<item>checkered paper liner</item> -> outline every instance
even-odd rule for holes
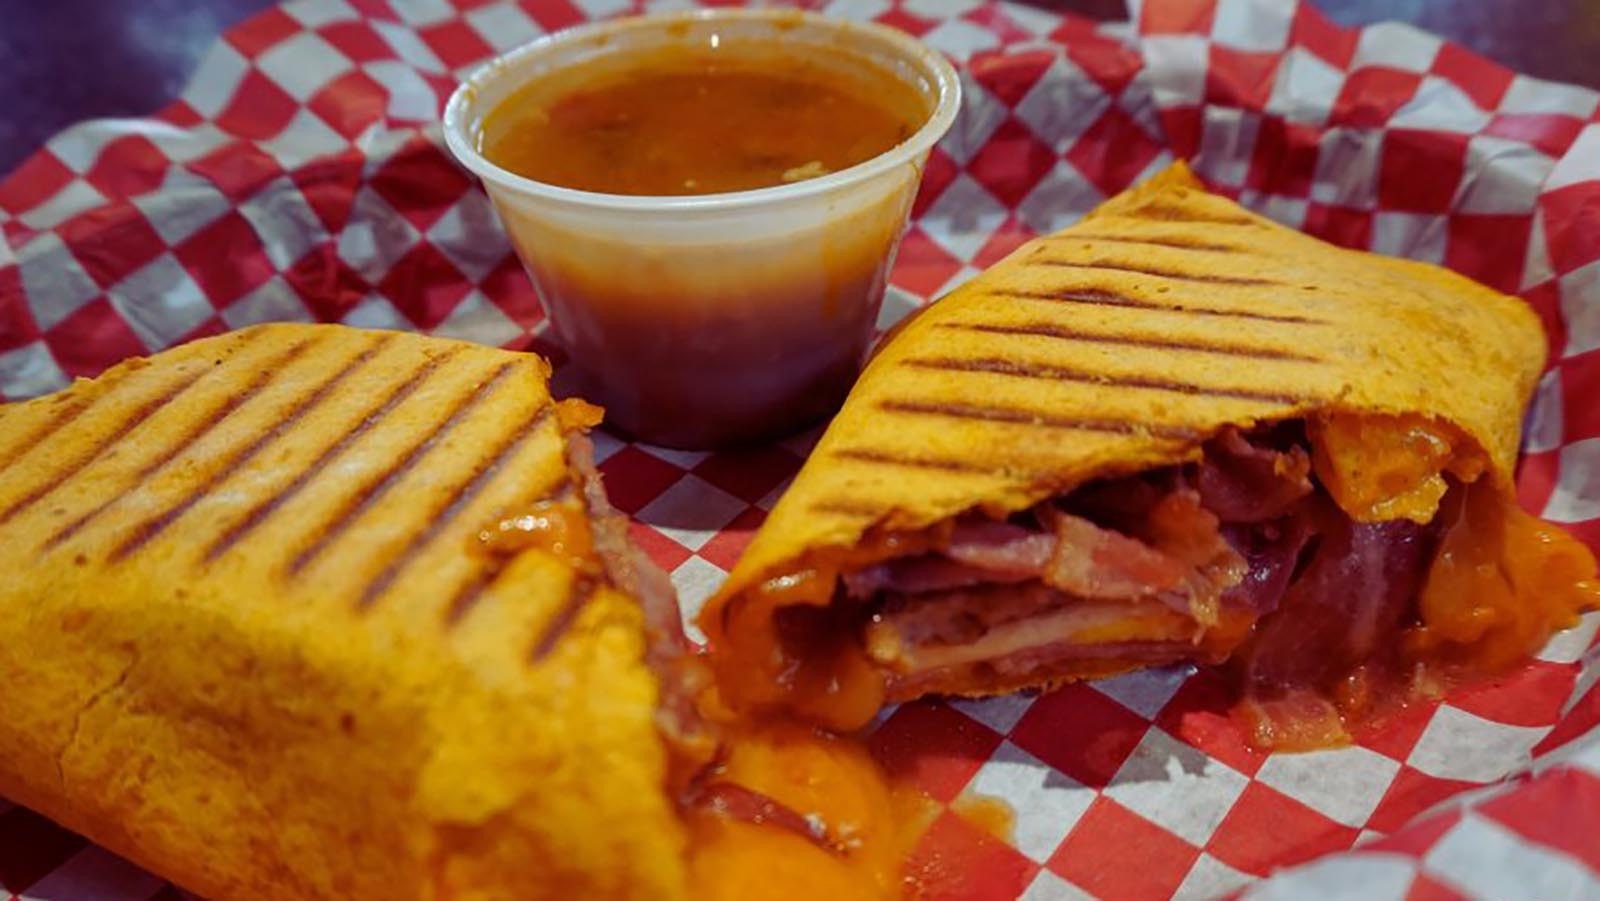
[[[1408,26],[1338,29],[1308,5],[1272,0],[1143,0],[1128,23],[1105,25],[993,0],[832,0],[814,5],[830,14],[894,24],[960,61],[968,101],[952,133],[933,154],[896,269],[883,325],[974,274],[1031,236],[1056,229],[1177,157],[1189,157],[1209,183],[1273,218],[1345,245],[1439,262],[1527,299],[1547,326],[1552,358],[1529,415],[1519,486],[1524,505],[1600,544],[1600,94],[1526,78]],[[456,79],[479,60],[551,30],[592,19],[684,4],[620,0],[296,0],[231,29],[206,57],[182,99],[148,119],[90,122],[61,133],[0,186],[0,399],[40,395],[127,357],[254,322],[293,318],[412,329],[563,356],[542,338],[540,308],[478,188],[441,151],[435,119]],[[881,722],[870,741],[888,768],[946,806],[912,856],[912,869],[943,874],[931,891],[943,898],[1209,897],[1571,898],[1600,896],[1600,658],[1594,618],[1558,638],[1525,670],[1419,710],[1356,746],[1308,754],[1267,756],[1247,748],[1224,712],[1223,688],[1211,675],[1165,670],[1068,687],[1049,696],[901,706]],[[674,452],[600,437],[601,471],[641,545],[672,574],[690,616],[722,579],[814,440],[815,434],[735,455]],[[183,893],[29,811],[0,802],[0,898],[141,901]],[[963,813],[963,796],[1000,797],[1017,812],[1014,829],[997,836]]]

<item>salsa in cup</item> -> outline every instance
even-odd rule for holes
[[[566,31],[511,52],[474,73],[448,104],[445,132],[453,152],[483,179],[579,379],[578,391],[607,407],[609,424],[638,438],[675,447],[710,448],[741,444],[798,430],[833,411],[854,380],[873,331],[895,251],[930,148],[949,129],[960,101],[956,74],[940,54],[893,29],[787,10],[718,10],[625,19]]]

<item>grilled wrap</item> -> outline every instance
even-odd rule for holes
[[[877,828],[865,813],[846,823],[810,815],[830,810],[774,774],[775,740],[758,734],[731,746],[696,710],[697,663],[686,654],[670,583],[627,545],[626,522],[607,505],[582,433],[599,412],[579,402],[552,402],[541,358],[419,336],[326,326],[269,325],[204,340],[122,365],[55,395],[0,410],[0,701],[0,792],[197,892],[218,899],[518,898],[670,898],[719,896],[708,881],[778,856],[839,882],[860,863],[829,845],[840,830]],[[822,786],[856,797],[873,790],[869,772],[846,748],[806,744]],[[861,897],[880,886],[858,877]]]
[[[727,697],[747,709],[790,708],[841,729],[864,724],[882,703],[930,694],[983,695],[1181,661],[1231,662],[1253,701],[1258,739],[1282,746],[1341,741],[1344,721],[1387,696],[1435,687],[1449,673],[1509,666],[1595,601],[1594,560],[1580,544],[1514,508],[1513,479],[1521,418],[1544,358],[1545,338],[1525,304],[1433,265],[1340,249],[1280,226],[1206,190],[1181,163],[1104,204],[1070,229],[1031,242],[903,324],[878,351],[849,398],[701,618]]]

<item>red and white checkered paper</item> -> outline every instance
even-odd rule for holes
[[[960,60],[968,102],[952,133],[935,151],[894,276],[884,324],[1182,155],[1213,185],[1276,219],[1342,244],[1439,262],[1527,299],[1547,325],[1552,355],[1527,424],[1520,490],[1527,507],[1600,543],[1600,94],[1522,77],[1426,33],[1398,25],[1341,30],[1307,5],[1277,0],[1143,0],[1129,24],[1106,26],[994,0],[825,0],[826,13],[892,23]],[[59,135],[0,187],[0,398],[36,396],[130,356],[260,320],[298,319],[405,328],[562,355],[540,338],[538,304],[478,189],[441,151],[435,119],[457,77],[478,61],[545,32],[586,20],[686,4],[632,0],[296,0],[233,29],[209,52],[183,98],[149,119],[84,123]],[[1353,747],[1296,756],[1252,752],[1225,716],[1220,686],[1210,677],[1166,670],[1070,687],[1045,697],[902,706],[883,721],[871,741],[891,771],[948,805],[913,855],[912,868],[942,873],[932,893],[960,899],[1201,896],[1556,899],[1600,896],[1600,657],[1594,616],[1514,676],[1460,693]],[[684,453],[600,439],[601,466],[616,505],[636,518],[635,537],[672,574],[690,616],[721,581],[815,435],[740,454]],[[22,809],[0,802],[0,896],[67,901],[135,901],[181,897],[176,889]],[[998,796],[1017,811],[1014,830],[996,837],[962,814],[962,795]]]

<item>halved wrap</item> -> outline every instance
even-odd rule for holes
[[[1501,669],[1523,658],[1597,599],[1592,555],[1578,542],[1516,509],[1512,489],[1521,418],[1545,356],[1545,337],[1526,305],[1436,266],[1336,248],[1209,194],[1181,163],[1104,204],[1072,228],[1035,240],[914,317],[886,341],[721,590],[701,613],[724,695],[738,707],[794,710],[838,728],[861,726],[883,703],[932,694],[984,695],[1181,661],[1232,662],[1264,744],[1311,745],[1341,740],[1345,720],[1467,672]]]
[[[579,402],[552,402],[543,359],[440,339],[329,326],[275,325],[196,341],[29,403],[0,407],[0,792],[209,898],[263,899],[724,897],[776,858],[814,874],[785,884],[866,898],[874,893],[872,772],[848,748],[758,734],[731,742],[697,714],[698,665],[685,646],[670,583],[627,543],[626,522],[607,505],[583,433],[599,412]],[[800,748],[814,783],[784,774],[785,748]]]

